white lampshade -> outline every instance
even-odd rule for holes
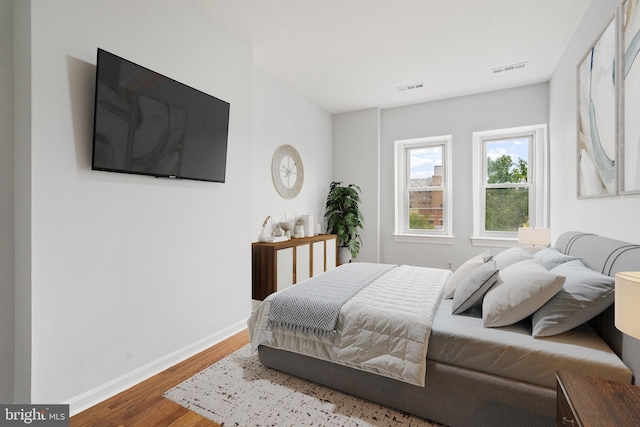
[[[536,246],[546,246],[550,244],[550,230],[547,228],[526,228],[522,227],[518,229],[518,241],[520,244],[524,244]]]
[[[640,339],[640,272],[618,272],[615,277],[615,304],[614,308],[615,314],[615,326],[622,332],[635,338]]]

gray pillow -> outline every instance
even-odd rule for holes
[[[461,265],[450,277],[445,287],[445,293],[444,298],[450,299],[453,298],[457,287],[467,275],[471,273],[474,269],[493,258],[490,251],[484,251],[484,252],[471,258]]]
[[[491,260],[477,267],[462,280],[455,291],[452,307],[452,314],[459,314],[467,310],[477,303],[481,301],[484,295],[496,281],[498,276],[498,272],[495,261]]]
[[[524,260],[533,259],[533,255],[524,250],[522,247],[513,247],[505,250],[499,253],[492,258],[496,261],[496,265],[499,270],[502,270],[516,263]]]
[[[606,276],[588,268],[579,260],[573,260],[562,264],[550,271],[566,277],[565,283],[560,291],[532,315],[532,336],[537,337],[542,337],[554,335],[570,330],[588,321],[609,307],[614,302],[614,285],[615,281],[613,277]]]
[[[539,251],[534,254],[534,258],[539,259],[547,270],[551,270],[556,267],[566,262],[575,260],[579,259],[579,258],[561,253],[557,248],[546,248]]]
[[[483,322],[485,327],[497,327],[510,325],[524,319],[534,313],[554,296],[563,286],[565,277],[545,269],[540,261],[533,258],[515,263],[500,271],[496,284],[488,291],[483,300],[482,307]]]

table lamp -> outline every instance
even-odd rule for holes
[[[547,228],[531,228],[519,227],[518,230],[518,243],[523,244],[530,245],[529,251],[534,252],[540,248],[538,247],[547,246],[550,244],[550,230]]]
[[[615,304],[614,308],[615,314],[615,325],[621,332],[640,340],[640,272],[618,272],[615,277]]]

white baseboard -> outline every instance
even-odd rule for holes
[[[141,382],[201,352],[239,332],[245,329],[248,321],[244,320],[167,355],[157,360],[73,398],[63,403],[70,405],[70,416],[77,414],[119,393],[124,391]]]

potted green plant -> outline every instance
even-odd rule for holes
[[[327,232],[330,234],[336,234],[340,249],[339,254],[340,263],[350,262],[351,258],[356,258],[362,244],[362,240],[360,235],[358,229],[363,229],[364,219],[359,207],[361,189],[352,183],[347,186],[341,186],[342,182],[332,182],[326,202],[326,212],[324,216],[327,218]]]

